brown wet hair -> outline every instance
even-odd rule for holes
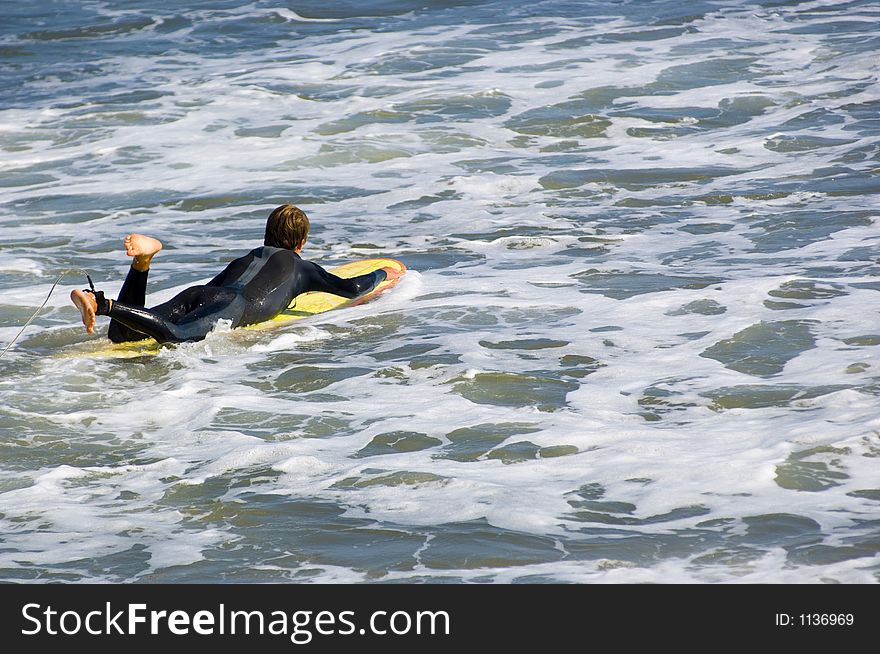
[[[293,205],[285,204],[274,209],[267,219],[266,229],[264,239],[264,245],[269,246],[294,250],[304,245],[309,232],[310,224],[305,212]]]

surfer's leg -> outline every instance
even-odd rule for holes
[[[153,338],[161,343],[194,341],[201,340],[213,329],[219,319],[227,319],[232,321],[234,327],[239,325],[244,300],[237,293],[228,289],[202,286],[188,288],[171,300],[152,309],[131,306],[124,303],[113,302],[107,307],[102,307],[98,301],[97,315],[107,315],[118,322],[137,332]]]
[[[200,340],[204,338],[216,322],[216,320],[197,324],[189,323],[181,325],[177,325],[155,311],[141,307],[134,307],[115,301],[107,313],[111,318],[127,327],[148,337],[152,337],[160,343],[175,343]]]
[[[182,334],[171,321],[172,316],[180,317],[185,316],[187,311],[199,303],[198,297],[203,287],[193,287],[182,292],[172,300],[152,310],[107,299],[101,291],[75,290],[70,295],[72,301],[81,314],[82,321],[88,333],[93,333],[97,315],[106,315],[122,329],[127,330],[136,337],[130,340],[141,340],[152,337],[161,342],[177,342],[194,339],[188,338],[190,330]]]
[[[176,342],[180,339],[175,338],[173,326],[166,318],[146,308],[133,306],[118,302],[113,302],[106,314],[99,313],[98,315],[109,315],[113,322],[135,336],[127,340],[144,340],[151,337],[161,343],[168,342]]]
[[[93,333],[97,314],[110,316],[115,331],[119,334],[131,335],[123,341],[143,340],[152,337],[160,342],[179,340],[174,337],[173,325],[164,316],[148,309],[129,305],[106,299],[100,291],[96,293],[87,289],[73,291],[69,297],[80,312],[82,321],[88,333]]]
[[[146,303],[146,288],[151,258],[163,248],[161,242],[154,238],[138,234],[130,234],[125,237],[124,242],[127,254],[133,258],[132,264],[129,270],[117,300],[132,307],[144,307]],[[108,337],[113,343],[143,340],[150,337],[142,333],[134,330],[115,320],[111,320],[108,332]]]
[[[132,266],[129,270],[117,300],[130,306],[145,307],[145,301],[148,270],[139,270]],[[115,343],[143,340],[150,337],[138,332],[115,320],[111,320],[108,331],[108,339]]]

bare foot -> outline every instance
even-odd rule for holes
[[[137,234],[130,234],[125,237],[124,242],[127,255],[133,257],[132,267],[139,271],[145,271],[149,269],[151,258],[163,248],[162,244],[159,240],[145,235]]]
[[[75,290],[71,292],[70,298],[81,314],[82,320],[87,332],[90,334],[94,333],[95,319],[97,307],[97,302],[93,294],[79,290]]]

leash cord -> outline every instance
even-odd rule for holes
[[[40,306],[27,321],[18,333],[0,354],[0,359],[11,349],[14,344],[27,328],[36,318],[39,313],[46,305],[55,289],[65,275],[75,272],[85,273],[91,287],[94,288],[92,281],[87,272],[83,269],[74,268],[62,271],[58,276],[52,285],[46,298]]]

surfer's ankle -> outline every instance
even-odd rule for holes
[[[135,270],[139,272],[146,272],[150,267],[152,256],[137,256],[132,259],[131,267]]]
[[[110,311],[112,308],[113,300],[105,297],[103,291],[88,289],[83,289],[83,292],[91,295],[95,303],[93,307],[93,310],[96,315],[109,315]]]

